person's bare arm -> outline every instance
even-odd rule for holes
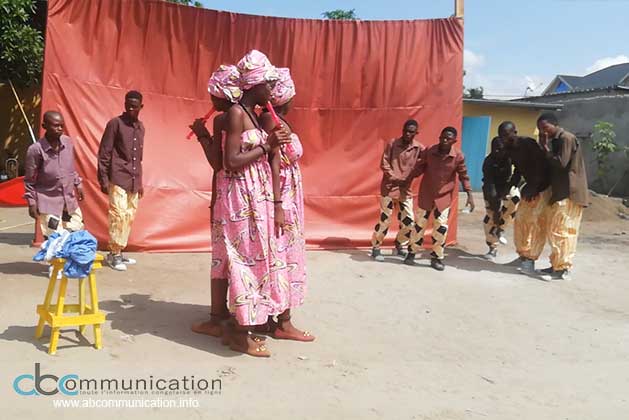
[[[275,232],[277,237],[281,236],[285,221],[284,211],[282,205],[282,197],[281,190],[282,188],[280,175],[281,159],[281,151],[279,147],[272,149],[270,156],[270,162],[272,173],[272,180],[275,221]],[[263,113],[260,118],[260,124],[264,131],[271,133],[275,128],[275,123],[269,113]]]
[[[262,156],[270,152],[271,146],[267,144],[245,152],[241,152],[241,137],[244,130],[244,125],[243,121],[244,115],[242,110],[238,107],[233,107],[228,111],[227,122],[227,135],[224,153],[223,157],[225,168],[230,171],[236,171],[250,163],[258,159]]]

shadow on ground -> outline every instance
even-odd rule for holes
[[[100,309],[108,312],[106,319],[111,322],[110,328],[131,336],[136,336],[148,334],[189,347],[208,352],[224,357],[232,357],[240,355],[221,344],[220,338],[212,337],[192,332],[190,328],[193,323],[209,319],[210,306],[153,300],[150,295],[140,294],[120,295],[120,300],[108,300],[100,303]]]

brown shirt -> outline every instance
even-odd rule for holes
[[[551,140],[549,146],[550,150],[547,154],[548,161],[551,169],[551,183],[552,189],[551,204],[564,199],[568,198],[580,206],[587,207],[589,200],[588,186],[585,165],[582,148],[575,135],[561,128],[556,137]]]
[[[107,187],[111,184],[117,185],[128,192],[135,193],[139,191],[142,186],[142,169],[143,143],[145,131],[141,121],[133,121],[123,113],[108,122],[101,140],[98,156],[98,179],[101,187]]]
[[[423,177],[420,187],[418,204],[421,209],[429,211],[436,207],[441,212],[450,207],[452,199],[453,192],[456,186],[456,176],[457,174],[465,192],[472,191],[470,182],[470,178],[468,174],[463,153],[459,150],[452,147],[447,155],[439,152],[439,145],[436,144],[422,151],[414,173],[423,174]]]
[[[381,161],[381,167],[383,174],[381,185],[381,195],[403,200],[411,194],[410,189],[412,179],[410,176],[420,154],[424,147],[421,143],[414,141],[408,144],[404,142],[402,138],[397,138],[390,141],[386,144]]]
[[[511,159],[516,170],[524,177],[526,184],[524,189],[526,193],[535,196],[548,188],[550,184],[550,168],[542,148],[537,141],[532,138],[526,137],[518,137],[514,143],[505,147],[508,155]]]

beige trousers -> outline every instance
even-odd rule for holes
[[[118,254],[126,247],[131,228],[137,210],[139,199],[139,194],[128,192],[116,185],[111,185],[109,191],[109,209],[108,213],[109,231],[110,238],[109,245],[110,251],[114,254]]]

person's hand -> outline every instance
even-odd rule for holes
[[[83,201],[84,199],[84,194],[83,190],[81,186],[77,186],[76,189],[77,197],[78,201]]]
[[[108,195],[109,193],[109,185],[101,185],[100,188],[101,192],[103,192],[103,193]]]
[[[544,151],[548,152],[550,149],[548,141],[548,137],[545,131],[540,131],[539,136],[539,141],[540,145]]]
[[[275,233],[278,238],[283,234],[283,230],[285,223],[285,217],[284,210],[281,205],[281,203],[277,203],[276,205],[275,203],[275,212],[274,210],[275,215],[274,219],[275,229]]]
[[[37,219],[39,215],[36,205],[31,205],[28,210],[29,214],[29,216],[33,218],[33,219]]]
[[[141,186],[138,190],[138,194],[139,198],[142,198],[144,194],[144,188],[142,187]]]
[[[288,144],[292,142],[289,131],[282,124],[280,127],[271,132],[267,140],[267,142],[272,149],[275,149],[279,147],[284,144]]]
[[[208,139],[212,137],[210,133],[207,129],[205,125],[205,119],[201,118],[197,118],[189,127],[194,133],[200,141],[203,137]]]
[[[469,190],[467,193],[467,200],[466,205],[469,209],[470,214],[471,213],[474,211],[475,207],[475,205],[473,197],[471,192]]]

